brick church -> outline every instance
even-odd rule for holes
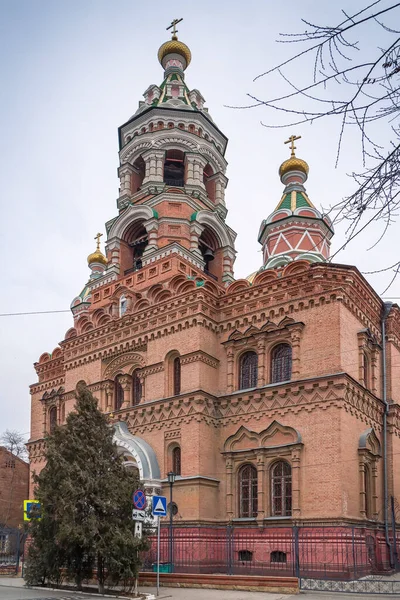
[[[289,141],[290,156],[278,167],[283,195],[273,203],[259,229],[258,240],[262,248],[263,265],[246,279],[234,280],[235,232],[228,226],[227,163],[225,157],[227,138],[212,120],[200,91],[187,87],[185,76],[191,60],[191,50],[174,35],[158,49],[158,58],[164,72],[162,84],[148,86],[136,112],[119,129],[120,186],[116,212],[105,225],[105,253],[101,251],[99,233],[95,251],[87,257],[91,276],[71,304],[74,323],[54,351],[43,353],[35,365],[39,381],[31,386],[31,433],[29,445],[32,471],[42,469],[45,434],[64,422],[67,414],[74,409],[76,384],[84,380],[115,428],[116,442],[127,467],[136,468],[149,495],[160,488],[168,495],[167,472],[177,474],[173,492],[181,525],[234,524],[259,531],[289,525],[360,526],[383,530],[390,517],[390,497],[400,498],[400,307],[384,303],[356,267],[329,262],[333,223],[314,206],[305,189],[310,167],[295,152],[295,135]]]

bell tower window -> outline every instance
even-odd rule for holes
[[[126,275],[142,268],[143,264],[143,255],[148,243],[148,235],[143,223],[144,222],[137,221],[130,227],[124,236],[124,247],[122,250],[122,258],[121,262],[124,268],[124,275]]]
[[[215,202],[215,181],[210,179],[214,173],[212,167],[208,164],[207,164],[203,172],[203,182],[206,189],[207,195],[209,199],[213,202]]]
[[[133,194],[140,190],[143,180],[145,176],[145,162],[141,156],[133,163],[133,172],[131,178],[131,188]]]
[[[164,181],[168,186],[183,187],[184,185],[184,173],[185,169],[184,162],[184,152],[177,150],[168,150],[166,154],[164,165]]]

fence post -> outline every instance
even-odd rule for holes
[[[232,575],[233,562],[232,559],[233,550],[232,545],[232,529],[233,529],[231,525],[229,525],[228,524],[226,533],[227,535],[227,569],[228,575]]]
[[[300,579],[300,568],[299,547],[299,530],[298,526],[294,526],[293,528],[294,544],[294,552],[295,556],[294,565],[295,576]]]
[[[352,547],[353,567],[353,574],[354,578],[356,578],[357,566],[356,556],[355,543],[355,529],[353,525],[352,528]]]

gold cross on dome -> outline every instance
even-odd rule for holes
[[[182,18],[178,19],[175,19],[172,21],[170,26],[165,29],[168,30],[172,28],[172,39],[177,39],[177,32],[176,25],[184,19]]]
[[[94,239],[96,240],[97,246],[96,250],[100,250],[100,236],[101,238],[103,234],[101,233],[97,233],[97,234]]]
[[[295,141],[302,138],[299,136],[291,135],[288,140],[283,143],[287,144],[289,143],[291,144],[290,149],[291,147],[291,156],[293,157],[295,156],[295,152],[293,151],[297,148],[296,147],[294,144]]]

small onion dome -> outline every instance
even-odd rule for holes
[[[175,37],[171,40],[166,42],[159,48],[158,55],[158,59],[161,65],[164,67],[163,63],[163,59],[168,55],[173,54],[177,54],[183,57],[185,61],[186,65],[184,68],[187,68],[191,61],[191,52],[189,48],[185,44],[180,41]]]
[[[281,178],[286,174],[291,171],[301,171],[307,176],[309,171],[309,167],[307,163],[303,160],[294,156],[293,156],[288,159],[282,163],[279,169],[279,174]]]
[[[103,253],[102,253],[99,249],[89,255],[87,259],[88,263],[89,267],[90,266],[95,263],[99,263],[104,265],[105,267],[107,264],[107,259]]]
[[[257,270],[246,277],[246,280],[249,281],[250,284],[252,284],[257,274],[258,274],[258,270]]]

